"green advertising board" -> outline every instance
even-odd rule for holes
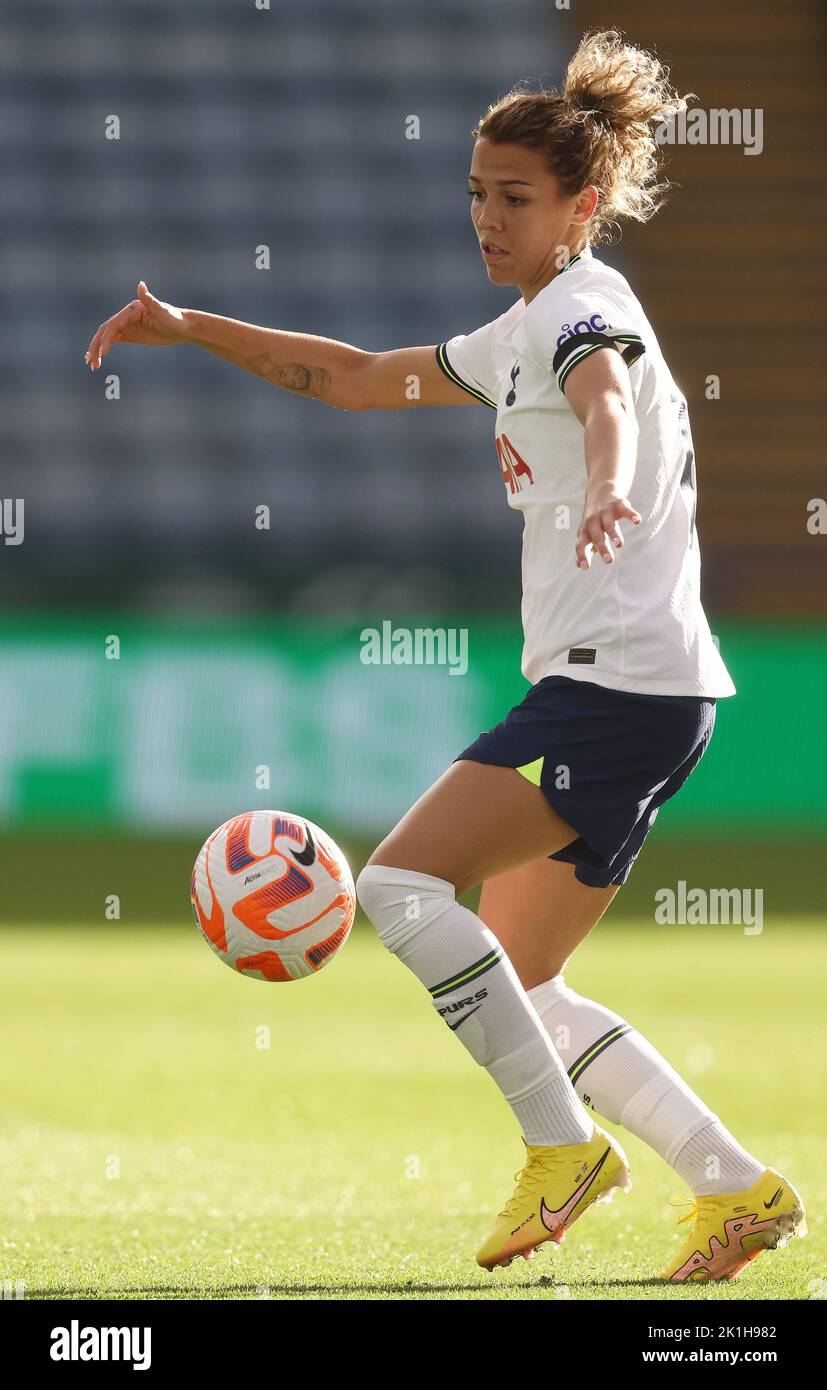
[[[240,810],[268,806],[293,809],[357,837],[381,836],[479,731],[497,722],[528,688],[519,671],[520,633],[513,623],[445,617],[437,634],[416,642],[417,619],[406,618],[366,636],[366,628],[298,621],[203,623],[89,616],[5,620],[0,639],[0,820],[15,831],[50,824],[97,830],[205,832]],[[736,698],[719,701],[716,735],[697,772],[661,818],[660,835],[726,829],[790,834],[827,825],[823,691],[827,688],[827,642],[821,630],[720,627],[719,644],[739,690]]]

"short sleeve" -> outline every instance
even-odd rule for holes
[[[629,367],[646,351],[643,338],[635,322],[636,317],[624,297],[606,284],[565,286],[562,276],[560,283],[555,282],[555,292],[544,305],[536,304],[540,312],[531,315],[526,325],[532,354],[554,375],[561,391],[575,366],[596,352],[608,347],[619,351]]]
[[[454,382],[480,401],[493,409],[497,408],[498,385],[494,361],[494,332],[497,321],[495,320],[466,335],[458,335],[437,346],[436,359],[442,371]]]

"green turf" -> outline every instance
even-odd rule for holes
[[[379,945],[369,928],[357,928],[341,958],[314,980],[280,987],[235,977],[210,954],[193,927],[8,928],[2,931],[2,1128],[0,1132],[0,1281],[25,1280],[25,1296],[646,1299],[699,1300],[825,1297],[825,1110],[823,982],[827,942],[817,923],[769,921],[760,937],[746,937],[738,928],[602,925],[568,967],[568,983],[617,1009],[647,1033],[752,1151],[787,1174],[807,1202],[811,1235],[754,1262],[730,1285],[670,1289],[653,1278],[673,1248],[676,1215],[667,1198],[686,1194],[676,1176],[640,1142],[617,1129],[632,1162],[634,1191],[588,1213],[560,1247],[490,1276],[477,1268],[473,1253],[510,1189],[523,1152],[516,1125],[495,1089],[438,1019],[414,978]],[[256,1047],[258,1026],[270,1027],[270,1048]],[[106,1176],[116,1157],[121,1175]]]

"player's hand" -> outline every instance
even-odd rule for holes
[[[619,550],[624,543],[618,522],[623,518],[638,526],[641,521],[640,514],[634,509],[627,498],[611,494],[604,494],[597,498],[586,498],[583,517],[579,527],[576,547],[577,567],[589,570],[593,551],[598,552],[606,563],[612,563],[614,559],[613,545]]]
[[[138,298],[129,303],[99,327],[89,345],[84,359],[93,371],[100,367],[103,359],[115,343],[130,343],[159,346],[188,340],[185,311],[155,298],[142,280],[137,287]]]

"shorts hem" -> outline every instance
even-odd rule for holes
[[[548,857],[559,862],[571,863],[575,868],[575,877],[587,886],[597,887],[609,887],[617,881],[619,887],[628,878],[634,859],[620,866],[611,863],[604,854],[597,850],[573,821],[569,812],[565,814],[561,802],[551,790],[541,784],[529,783],[538,786],[551,808],[572,831],[574,838]],[[473,761],[483,765],[508,767],[515,771],[520,771],[512,763],[489,756],[484,757],[462,753],[452,761]],[[588,860],[570,854],[572,846],[582,844]],[[599,863],[589,862],[598,859]]]

